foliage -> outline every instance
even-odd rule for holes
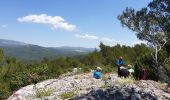
[[[102,73],[106,73],[115,72],[117,71],[117,68],[115,66],[109,65],[101,65],[102,71]]]
[[[37,98],[41,98],[46,96],[50,96],[53,92],[54,91],[50,88],[46,89],[42,88],[44,89],[36,89],[35,92]]]
[[[120,86],[131,85],[135,82],[135,79],[132,77],[126,77],[128,78],[120,77],[122,78],[118,78],[116,82],[116,83],[120,85]]]
[[[0,49],[0,62],[3,62],[4,57],[4,53],[2,49]]]
[[[121,15],[118,16],[118,18],[121,22],[122,25],[127,27],[131,30],[134,31],[139,39],[147,41],[149,46],[152,48],[152,55],[154,63],[154,67],[158,76],[158,78],[162,80],[161,69],[162,66],[164,66],[164,64],[162,60],[166,60],[165,59],[161,59],[161,61],[159,61],[160,57],[159,54],[162,50],[163,47],[165,51],[166,49],[167,55],[165,55],[169,60],[170,58],[170,54],[169,50],[170,44],[170,22],[170,1],[168,0],[153,0],[153,1],[149,3],[147,7],[140,9],[142,10],[135,11],[135,9],[130,8],[126,8]]]
[[[18,72],[20,73],[12,74],[10,80],[9,79],[10,84],[10,88],[13,90],[17,90],[18,89],[22,86],[26,86],[24,85],[29,83],[26,83],[27,81],[26,73]]]
[[[4,81],[0,79],[0,85],[1,83],[0,88],[0,100],[4,100],[11,94],[10,91],[9,84],[2,82]]]
[[[154,0],[148,4],[148,9],[150,9],[149,13],[150,12],[152,12],[154,15],[156,21],[157,19],[158,25],[159,23],[159,28],[161,28],[165,34],[165,35],[167,38],[167,45],[166,43],[165,48],[168,54],[167,57],[169,57],[170,55],[170,32],[169,34],[170,30],[170,18],[169,20],[170,16],[170,1],[168,0]]]
[[[166,82],[170,84],[170,60],[165,64],[165,68],[164,66],[163,68],[162,71],[163,69],[164,76],[166,80],[163,80]]]
[[[148,74],[148,79],[157,80],[157,75],[153,65],[155,65],[153,63],[153,59],[150,54],[145,54],[137,58],[136,62],[135,63],[135,73],[136,79],[137,79],[139,72],[140,74],[140,69],[144,68],[145,69],[147,70]]]
[[[65,100],[64,99],[72,98],[74,95],[75,97],[75,95],[74,91],[68,91],[70,92],[65,92],[60,95],[61,99]]]

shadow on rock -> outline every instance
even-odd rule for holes
[[[157,97],[152,94],[152,93],[136,92],[134,88],[122,88],[114,87],[110,87],[110,88],[103,90],[104,89],[92,90],[87,94],[84,94],[73,98],[69,100],[157,100]]]

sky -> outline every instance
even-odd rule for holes
[[[97,48],[102,41],[106,45],[113,46],[117,44],[127,45],[131,46],[137,43],[141,43],[141,41],[137,39],[135,33],[129,30],[125,27],[123,28],[120,22],[117,18],[118,15],[122,13],[122,12],[126,7],[130,7],[138,10],[142,8],[147,6],[147,4],[152,0],[1,0],[0,3],[0,39],[14,40],[26,43],[38,45],[46,47],[54,47],[67,46],[78,47]]]

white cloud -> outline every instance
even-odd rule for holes
[[[148,43],[145,41],[137,40],[139,41],[135,41],[132,45],[133,46],[139,44],[143,44],[141,43],[146,44]]]
[[[80,34],[75,34],[76,39],[77,38],[89,40],[91,39],[92,40],[96,40],[96,42],[101,42],[105,44],[106,45],[112,46],[122,43],[119,41],[117,41],[113,39],[106,37],[101,37],[93,35],[85,34],[84,35]]]
[[[85,34],[84,35],[78,34],[76,34],[75,37],[85,39],[97,40],[99,37],[98,36]]]
[[[9,25],[4,24],[0,26],[3,28],[5,28]]]
[[[59,16],[49,16],[45,14],[41,14],[39,15],[30,15],[22,17],[19,17],[17,20],[20,22],[28,22],[26,23],[30,22],[33,23],[46,24],[50,25],[52,29],[61,29],[69,31],[74,31],[76,28],[76,26],[68,23],[61,17]]]
[[[113,39],[105,37],[103,37],[99,40],[102,42],[106,45],[113,46],[118,44],[122,44],[121,43],[120,41],[117,41]]]
[[[116,42],[114,41],[116,40],[112,39],[105,37],[104,37],[100,39],[102,40],[100,41],[107,42]]]

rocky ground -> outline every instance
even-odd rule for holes
[[[71,75],[73,74],[64,75],[60,77],[57,79],[51,79],[35,84],[29,85],[20,89],[12,94],[8,99],[9,100],[60,100],[64,99],[79,100],[170,100],[170,88],[167,84],[163,83],[159,83],[154,81],[148,80],[135,81],[131,79],[122,79],[118,78],[116,74],[106,74],[100,79],[93,79],[92,77],[92,73],[82,73],[84,74]]]

